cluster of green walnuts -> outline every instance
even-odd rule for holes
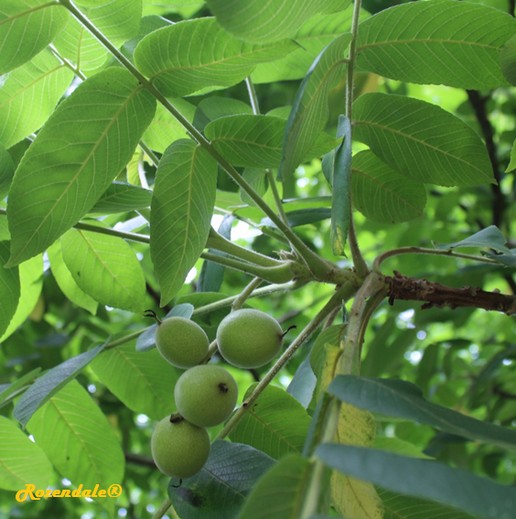
[[[161,472],[170,477],[187,478],[201,470],[210,453],[210,438],[206,428],[220,424],[227,420],[235,408],[238,395],[237,383],[231,374],[223,367],[209,362],[209,339],[203,329],[193,321],[177,315],[158,322],[155,339],[156,347],[164,358],[173,365],[185,370],[176,382],[174,395],[177,413],[162,419],[155,427],[151,441],[151,451],[155,463]],[[279,352],[283,337],[282,328],[274,318],[256,309],[239,309],[228,314],[221,322],[217,330],[216,337],[219,352],[227,363],[240,368],[248,369],[261,367],[271,361]]]

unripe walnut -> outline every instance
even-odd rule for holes
[[[177,316],[172,316],[160,322],[157,327],[155,339],[156,347],[164,358],[174,366],[185,369],[196,365],[203,361],[208,354],[209,340],[203,329],[195,322],[185,318]]]
[[[206,429],[193,425],[177,414],[170,417],[169,415],[156,424],[151,440],[151,450],[154,461],[161,472],[166,475],[171,477],[186,478],[192,476],[201,470],[208,458],[210,450],[210,439]]]
[[[283,336],[283,331],[276,319],[261,311],[254,309],[241,309],[230,313],[222,320],[217,330],[216,336],[219,350],[222,356],[228,363],[241,368],[258,368],[270,362],[278,353],[281,347]]]
[[[184,372],[177,380],[174,391],[174,396],[177,410],[186,420],[200,427],[210,427],[224,422],[234,409],[238,396],[238,387],[232,375],[224,368],[211,364],[192,367]]]

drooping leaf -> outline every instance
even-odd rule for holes
[[[398,95],[378,93],[369,93],[361,96],[355,101],[353,111],[354,117],[353,138],[367,144],[379,158],[400,173],[419,182],[450,186],[465,186],[493,182],[492,168],[486,149],[479,136],[467,125],[455,116],[435,105],[422,101]]]
[[[261,0],[250,0],[243,2],[236,0],[207,0],[208,6],[224,29],[240,39],[253,42],[271,42],[294,36],[299,26],[317,13],[324,11],[328,12],[335,8],[343,9],[349,3],[336,0],[292,0],[288,2],[281,0],[270,0],[265,3]]]
[[[136,48],[134,54],[135,63],[141,72],[146,75],[164,95],[179,97],[198,91],[206,87],[219,86],[229,86],[239,82],[249,75],[257,64],[281,58],[296,48],[295,42],[288,40],[265,45],[246,43],[233,37],[219,26],[214,18],[200,18],[180,22],[153,32],[142,39]]]
[[[10,230],[12,237],[10,265],[14,265],[41,252],[89,211],[130,159],[140,137],[153,116],[155,101],[138,83],[129,72],[121,68],[110,68],[88,79],[76,89],[70,97],[60,104],[23,157],[17,169],[10,192],[7,212]]]
[[[142,12],[142,0],[111,0],[107,2],[79,1],[74,2],[81,12],[117,47],[137,34],[139,29]],[[62,56],[70,60],[79,67],[81,71],[86,72],[97,70],[108,60],[109,53],[97,39],[81,24],[74,17],[69,17],[68,21],[53,43]]]
[[[51,270],[57,284],[67,299],[78,306],[85,309],[94,315],[97,311],[98,303],[89,295],[82,290],[75,281],[70,271],[64,261],[60,241],[58,241],[50,246],[47,252],[51,267]]]
[[[20,296],[20,282],[18,268],[7,269],[3,268],[9,257],[9,242],[2,241],[0,244],[0,328],[0,336],[2,336],[7,329],[11,320],[15,314],[18,304]]]
[[[200,472],[194,476],[185,480],[178,486],[176,480],[172,479],[168,490],[177,512],[184,519],[196,519],[200,515],[214,519],[230,519],[236,517],[246,497],[253,488],[257,481],[268,469],[274,465],[274,461],[264,453],[247,445],[223,441],[215,441],[212,445],[210,455],[206,464]]]
[[[376,484],[390,491],[431,500],[462,510],[480,519],[512,519],[516,505],[516,494],[512,486],[505,486],[462,470],[452,468],[437,462],[406,457],[391,453],[358,447],[333,444],[322,444],[315,453],[329,466],[339,471]]]
[[[127,242],[121,238],[96,232],[75,229],[71,229],[61,239],[63,259],[78,286],[86,293],[101,304],[123,309],[141,312],[144,308],[145,290],[145,278],[142,269],[134,251]]]
[[[217,170],[216,163],[207,152],[188,140],[181,140],[173,143],[166,151],[161,160],[158,168],[151,206],[150,235],[150,246],[152,259],[161,290],[161,305],[168,303],[181,287],[188,272],[196,262],[205,246],[211,224],[211,218],[215,201]]]
[[[29,316],[35,307],[40,296],[42,288],[43,259],[40,255],[24,262],[17,267],[19,280],[20,293],[17,302],[16,310],[3,334],[0,338],[1,343],[14,332]],[[7,302],[3,303],[8,307]]]
[[[38,445],[33,442],[10,420],[4,416],[0,416],[0,436],[2,440],[0,444],[0,488],[7,490],[22,490],[29,481],[37,488],[45,488],[51,484],[54,472],[48,458]]]
[[[294,170],[306,156],[306,151],[311,147],[326,125],[329,113],[328,104],[328,94],[337,81],[345,78],[345,52],[351,40],[350,34],[344,34],[336,39],[322,51],[313,64],[298,90],[287,124],[284,138],[282,159],[280,167],[280,176],[283,180],[287,195],[292,195],[292,179]]]
[[[516,141],[514,141],[511,150],[510,161],[507,167],[506,172],[510,172],[516,169]]]
[[[72,81],[73,72],[46,50],[35,56],[32,60],[6,75],[4,80],[0,82],[0,115],[2,122],[0,129],[0,141],[7,149],[40,128],[52,113],[61,97]],[[33,106],[39,107],[36,111]]]
[[[45,0],[3,0],[0,5],[0,75],[5,73],[28,61],[50,43],[62,27],[68,16],[66,10],[57,4],[50,3]]]
[[[298,519],[306,498],[312,471],[312,464],[305,458],[298,454],[290,454],[284,458],[261,478],[254,488],[238,516],[239,519]]]
[[[328,390],[332,394],[342,400],[364,409],[387,416],[391,416],[430,425],[446,432],[460,436],[485,442],[505,448],[516,449],[516,434],[513,430],[478,420],[447,408],[434,404],[424,399],[418,387],[405,381],[384,379],[371,379],[349,375],[340,375],[333,381]]]
[[[137,351],[133,342],[126,344],[106,351],[91,363],[91,368],[95,374],[101,381],[123,404],[136,413],[142,413],[157,421],[175,410],[173,394],[174,385],[182,372],[164,360],[160,353],[155,349],[151,351]]]
[[[23,395],[17,403],[14,409],[14,416],[24,427],[37,410],[42,406],[50,399],[63,387],[71,380],[103,350],[103,346],[101,345],[67,360],[49,370],[35,381]]]
[[[301,452],[304,445],[304,440],[310,421],[309,416],[301,404],[285,391],[273,386],[269,386],[260,395],[256,401],[240,420],[230,434],[230,438],[234,441],[245,443],[263,451],[275,459],[279,459],[288,453]]]
[[[420,216],[426,204],[426,191],[423,184],[401,175],[369,151],[363,151],[358,153],[353,157],[352,194],[353,205],[363,214],[370,219],[383,223],[397,223],[409,220]]]
[[[498,9],[482,5],[445,0],[438,0],[430,2],[408,3],[384,10],[364,21],[360,26],[357,47],[359,68],[387,77],[414,83],[433,83],[468,89],[484,89],[498,87],[507,83],[500,69],[499,53],[501,48],[516,29],[516,20]]]
[[[36,444],[40,446],[59,473],[70,480],[75,485],[83,484],[84,488],[93,488],[97,484],[102,488],[107,488],[112,484],[120,484],[124,471],[124,453],[112,427],[104,414],[85,389],[77,381],[72,380],[48,401],[42,408],[37,411],[27,425],[29,432],[34,436]]]
[[[341,138],[342,142],[336,150],[333,163],[332,182],[331,228],[331,237],[333,253],[336,255],[344,255],[344,249],[347,239],[351,218],[351,174],[352,170],[351,141],[351,123],[349,118],[340,115],[337,132],[337,137]]]

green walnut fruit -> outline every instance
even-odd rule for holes
[[[177,380],[174,391],[174,396],[177,410],[186,420],[200,427],[210,427],[224,422],[234,409],[238,395],[238,387],[232,375],[225,369],[217,365],[208,364],[193,367],[184,372]]]
[[[210,448],[210,438],[205,428],[195,426],[178,415],[172,415],[161,420],[155,427],[151,440],[151,450],[154,461],[161,472],[169,477],[188,478],[201,470],[209,456]]]
[[[281,347],[283,336],[283,332],[279,323],[270,315],[255,309],[241,309],[230,313],[222,320],[217,330],[216,336],[219,350],[224,359],[229,363],[237,367],[249,369],[261,367],[271,361],[278,353]]]
[[[162,321],[158,324],[155,339],[156,347],[164,358],[174,366],[185,369],[196,365],[203,361],[208,354],[209,344],[209,340],[203,329],[195,322],[185,318],[177,316],[173,316]]]

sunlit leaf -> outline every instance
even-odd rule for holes
[[[72,380],[37,411],[27,425],[29,431],[34,437],[37,445],[41,447],[56,469],[76,486],[82,484],[84,488],[93,489],[96,484],[106,489],[112,484],[120,484],[123,477],[125,461],[120,443],[106,417],[85,389],[77,381]]]
[[[12,238],[10,264],[14,265],[41,252],[89,211],[131,158],[137,143],[153,116],[155,101],[139,84],[129,72],[121,68],[111,68],[90,78],[77,88],[72,95],[59,105],[24,156],[17,169],[9,195],[8,218]]]
[[[467,125],[457,117],[435,105],[419,100],[398,95],[375,93],[361,95],[354,103],[353,138],[368,144],[376,155],[394,169],[402,174],[419,182],[450,186],[465,186],[492,182],[494,178],[490,161],[486,149],[479,136]]]
[[[460,88],[475,89],[491,88],[507,84],[500,67],[499,54],[501,48],[516,29],[516,21],[511,16],[491,7],[449,0],[435,0],[430,2],[412,2],[381,11],[361,24],[357,46],[359,67],[393,79],[410,82],[443,84]]]
[[[9,243],[2,241],[0,244],[0,260],[1,264],[0,269],[0,336],[4,334],[9,324],[17,309],[20,296],[20,284],[18,268],[6,269],[2,266],[7,262],[9,255]]]
[[[0,5],[0,74],[6,73],[29,60],[50,43],[62,27],[68,16],[66,11],[56,3],[50,3],[46,0],[3,0]]]
[[[241,39],[254,42],[270,42],[292,37],[300,25],[320,11],[346,7],[348,1],[330,0],[291,0],[287,2],[280,0],[269,0],[265,2],[261,0],[248,0],[244,2],[237,0],[207,0],[208,7],[216,17],[218,22],[229,32]]]
[[[52,113],[61,97],[70,84],[74,73],[48,51],[42,51],[29,62],[21,66],[6,76],[4,80],[0,80],[0,115],[2,122],[0,129],[0,141],[7,149],[40,128]],[[36,104],[38,109],[34,110]]]
[[[7,490],[22,490],[29,481],[38,488],[45,488],[51,484],[54,472],[52,466],[47,457],[38,445],[33,442],[10,420],[0,415],[0,436],[2,440],[0,444],[0,488]]]
[[[150,240],[151,254],[157,276],[161,289],[161,304],[167,304],[182,286],[187,274],[196,262],[205,246],[211,224],[211,217],[215,201],[217,170],[216,163],[207,152],[188,140],[180,140],[173,143],[166,151],[159,164],[151,207],[151,229]]]
[[[284,56],[296,48],[295,43],[289,40],[268,44],[256,44],[246,43],[233,37],[219,26],[214,18],[203,18],[180,22],[153,32],[141,40],[134,52],[136,66],[166,95],[179,97],[212,86],[228,86],[238,83],[251,73],[258,63],[270,61]]]

